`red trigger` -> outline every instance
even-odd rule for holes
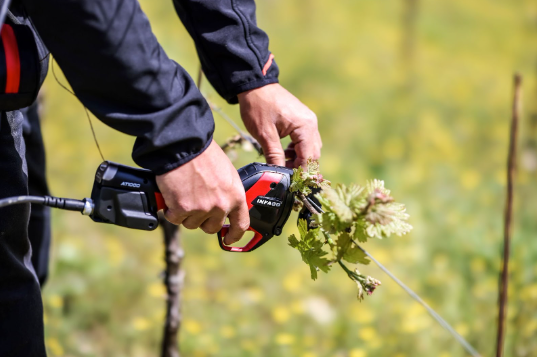
[[[157,206],[157,210],[165,210],[167,207],[163,198],[162,194],[158,192],[156,192],[155,195]]]

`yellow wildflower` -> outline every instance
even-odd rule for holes
[[[275,340],[276,344],[281,345],[290,345],[294,343],[295,341],[295,336],[285,333],[281,333],[276,335]]]

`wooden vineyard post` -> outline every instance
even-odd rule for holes
[[[179,357],[180,353],[178,337],[182,319],[181,312],[181,296],[184,280],[185,273],[182,267],[184,252],[181,241],[181,232],[179,227],[170,223],[163,218],[160,218],[160,223],[163,231],[165,250],[165,258],[166,266],[165,270],[164,283],[166,287],[166,315],[161,350],[161,357]]]
[[[505,336],[505,323],[508,295],[508,282],[509,274],[508,267],[510,251],[510,244],[512,233],[513,189],[515,177],[516,165],[516,153],[518,125],[521,109],[521,92],[522,78],[519,74],[515,74],[514,79],[514,90],[510,136],[507,167],[507,190],[506,203],[504,215],[504,231],[503,262],[500,277],[499,295],[498,302],[498,315],[497,336],[496,357],[502,357],[503,353]]]

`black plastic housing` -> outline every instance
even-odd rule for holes
[[[262,163],[251,163],[239,169],[238,172],[244,187],[245,191],[250,190],[254,184],[258,181],[265,172],[275,172],[281,174],[282,178],[279,183],[275,184],[268,193],[263,196],[272,201],[278,201],[282,204],[278,207],[268,207],[256,204],[256,200],[252,200],[253,206],[249,211],[250,219],[250,226],[264,236],[250,251],[253,251],[271,239],[274,235],[278,236],[282,233],[282,229],[289,217],[293,206],[294,196],[289,190],[293,170],[284,167]],[[219,240],[221,245],[224,244]]]
[[[157,204],[155,193],[160,192],[156,183],[154,174],[149,170],[127,166],[108,161],[104,161],[99,167],[96,173],[91,197],[95,206],[90,217],[96,222],[108,223],[130,228],[144,230],[153,230],[158,227]]]

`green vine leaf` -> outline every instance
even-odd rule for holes
[[[290,191],[294,193],[301,193],[306,196],[312,193],[312,189],[315,188],[324,189],[330,187],[330,181],[324,179],[322,175],[319,170],[319,164],[317,160],[312,160],[311,158],[307,160],[306,169],[300,167],[297,169],[293,169],[293,173],[292,180],[290,187]]]
[[[298,227],[300,238],[292,234],[289,238],[289,245],[299,251],[304,262],[310,266],[311,276],[313,280],[318,278],[317,270],[328,272],[331,264],[337,262],[346,273],[350,279],[356,282],[358,287],[358,300],[363,300],[366,295],[370,295],[381,283],[377,280],[369,276],[362,275],[358,269],[351,270],[343,262],[366,265],[371,263],[366,254],[357,244],[367,242],[371,237],[380,239],[395,235],[401,236],[409,232],[413,227],[407,223],[409,216],[404,205],[395,201],[389,190],[384,187],[384,182],[380,180],[374,180],[367,182],[365,186],[353,184],[347,186],[339,184],[333,189],[320,173],[317,161],[308,160],[306,169],[300,168],[295,170],[292,178],[291,191],[296,193],[303,200],[316,189],[321,189],[320,193],[314,195],[322,206],[323,212],[319,213],[314,212],[315,208],[309,204],[303,205],[303,201],[297,200],[296,207],[309,208],[314,214],[311,226],[304,220],[299,220]]]
[[[354,244],[347,250],[343,256],[343,260],[344,260],[350,263],[367,265],[371,262],[370,261],[363,251],[360,249]]]
[[[363,219],[358,219],[354,224],[354,231],[353,235],[354,239],[362,243],[363,243],[367,242],[368,236],[366,230],[365,219],[361,218]]]
[[[314,229],[308,230],[307,223],[304,219],[300,219],[298,226],[301,239],[297,239],[295,235],[291,235],[288,239],[290,246],[296,249],[300,252],[303,261],[310,266],[311,276],[313,280],[317,280],[317,269],[318,269],[326,273],[330,270],[329,262],[325,257],[328,253],[322,249],[324,243],[318,239],[319,229]]]

